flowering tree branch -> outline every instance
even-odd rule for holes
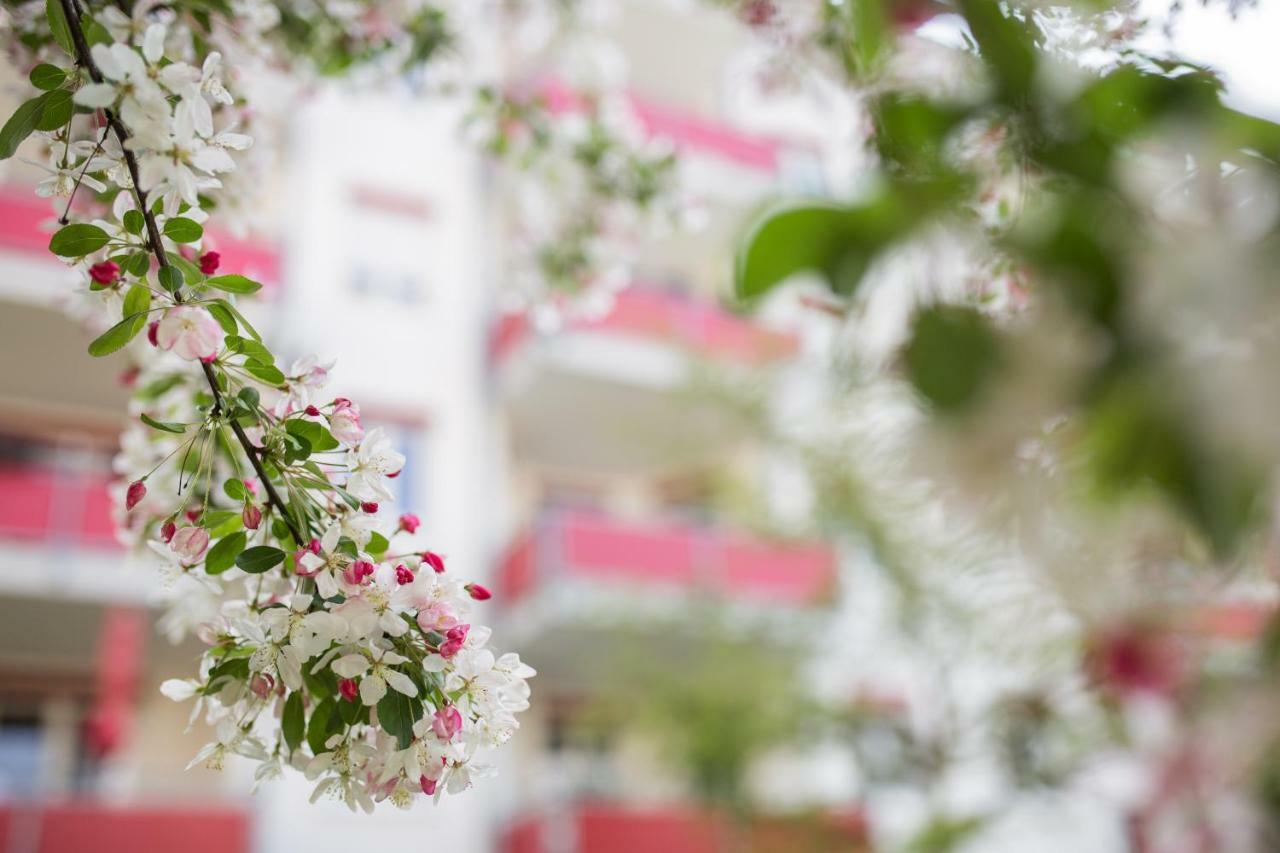
[[[130,133],[112,110],[104,108],[103,112],[110,127],[120,144],[123,158],[131,179],[132,189],[145,224],[148,243],[160,269],[170,268],[169,261],[153,211],[149,208],[147,193],[142,187],[136,157],[129,147]],[[274,485],[264,469],[254,446],[242,427],[234,418],[229,418],[228,423],[263,486],[270,504],[276,509],[298,544],[309,541],[290,516]],[[75,47],[77,65],[85,69],[93,83],[102,84],[103,77],[93,60],[83,29],[80,12],[74,0],[59,0],[69,25],[69,31]],[[213,416],[218,417],[225,409],[217,379],[211,364],[202,361],[201,367],[215,401]],[[175,293],[175,301],[181,302],[181,296]]]
[[[496,656],[487,647],[489,630],[468,620],[472,604],[490,598],[487,588],[451,577],[441,556],[412,542],[420,521],[406,512],[389,534],[379,533],[377,515],[405,461],[380,429],[364,429],[358,405],[346,398],[317,399],[330,367],[308,357],[284,370],[235,302],[262,287],[242,274],[219,274],[219,253],[201,249],[210,201],[235,198],[226,181],[251,138],[234,130],[237,98],[223,85],[220,40],[243,38],[239,28],[211,17],[204,4],[140,8],[131,17],[113,6],[50,0],[24,35],[35,94],[0,129],[0,158],[7,157],[34,131],[45,135],[52,178],[37,191],[71,198],[83,185],[97,194],[66,210],[49,248],[89,277],[88,293],[110,324],[88,347],[95,357],[127,349],[139,366],[131,425],[117,464],[131,481],[121,495],[121,524],[165,559],[175,592],[174,606],[161,622],[175,639],[191,630],[207,644],[197,678],[167,682],[162,690],[174,699],[195,698],[218,735],[195,759],[217,768],[229,753],[260,761],[260,782],[292,766],[318,782],[314,796],[333,796],[366,811],[379,799],[406,806],[420,796],[462,791],[485,768],[474,760],[479,749],[501,745],[515,733],[517,713],[528,707],[528,668],[513,654]],[[275,6],[264,2],[251,10],[269,33]],[[201,57],[198,69],[175,57]]]

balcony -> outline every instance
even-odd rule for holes
[[[681,807],[640,807],[592,803],[545,815],[522,818],[512,823],[502,835],[498,848],[501,853],[643,853],[658,850],[668,853],[712,853],[730,848],[757,851],[839,850],[853,852],[871,850],[865,820],[858,812],[815,815],[802,818],[766,818],[751,820],[747,826],[732,827],[727,821],[708,813]]]
[[[50,295],[62,296],[68,288],[65,265],[47,251],[56,216],[48,199],[36,197],[33,187],[16,184],[0,185],[0,247],[6,273],[0,280],[0,293],[20,301],[51,305]],[[220,251],[223,271],[235,271],[260,281],[264,286],[261,296],[269,300],[278,289],[280,281],[280,261],[278,249],[272,244],[252,239],[242,239],[210,228],[204,243],[207,248]]]
[[[502,622],[529,661],[539,670],[540,685],[564,696],[591,689],[595,679],[638,642],[680,645],[680,617],[707,605],[744,617],[809,614],[831,601],[837,582],[837,556],[829,543],[773,541],[712,525],[673,520],[641,523],[619,520],[594,510],[548,510],[510,544],[495,572],[496,601],[504,608]]]
[[[0,803],[0,839],[7,839],[6,850],[36,853],[77,853],[91,850],[95,853],[138,853],[142,851],[183,851],[187,853],[247,853],[250,849],[250,820],[247,810],[241,808],[197,806],[171,807],[121,807],[88,801],[73,801],[60,803]]]
[[[489,347],[498,385],[506,401],[516,452],[537,465],[607,474],[660,474],[676,472],[732,449],[747,432],[726,408],[690,393],[700,365],[717,372],[777,364],[799,352],[799,337],[732,315],[703,299],[639,283],[619,293],[612,309],[601,317],[574,319],[552,334],[539,334],[523,315],[506,315],[494,328]]]
[[[699,593],[718,599],[786,607],[808,607],[826,602],[835,584],[835,555],[829,544],[813,542],[800,543],[771,541],[709,525],[675,521],[647,523],[621,521],[599,512],[572,509],[545,512],[511,547],[500,564],[497,585],[504,602],[511,606],[567,585],[644,593]]]

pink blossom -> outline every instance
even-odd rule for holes
[[[348,702],[354,702],[359,696],[357,683],[354,679],[348,678],[342,678],[339,683],[339,692],[342,699]]]
[[[401,585],[406,585],[414,582],[414,575],[412,571],[408,569],[405,565],[401,564],[396,566],[395,571],[397,582]]]
[[[167,543],[170,543],[176,531],[176,526],[173,520],[171,518],[161,526],[160,533],[162,540]]]
[[[132,510],[146,496],[147,492],[145,484],[142,480],[131,482],[126,493],[126,510]]]
[[[439,780],[429,778],[425,775],[420,776],[420,783],[423,793],[428,796],[434,795]]]
[[[447,741],[452,739],[462,728],[463,720],[457,708],[451,705],[445,705],[437,710],[433,716],[432,727],[433,732],[441,739]]]
[[[411,534],[415,533],[419,527],[421,522],[418,516],[412,513],[405,513],[400,516],[399,521],[399,529]]]
[[[485,586],[474,583],[469,583],[464,587],[473,599],[479,601],[489,600],[493,595]]]
[[[189,562],[197,561],[203,555],[209,544],[209,536],[208,531],[200,527],[184,527],[177,530],[170,541],[170,548],[177,554]]]
[[[308,405],[304,410],[305,414],[312,417],[316,417],[320,416],[321,412],[316,406],[312,405]]]
[[[360,421],[359,407],[344,398],[338,398],[346,403],[337,406],[330,416],[330,430],[334,437],[341,442],[348,445],[357,444],[364,436],[365,432]]]
[[[245,528],[252,530],[257,530],[261,523],[263,514],[260,508],[251,504],[245,506],[242,512],[242,521]]]
[[[182,358],[192,360],[203,360],[213,358],[221,346],[225,334],[221,326],[205,309],[196,306],[182,305],[167,310],[159,323],[156,336],[159,347],[173,351]]]
[[[273,692],[275,685],[274,679],[270,674],[259,672],[252,677],[249,687],[252,693],[260,698],[265,699]]]
[[[380,508],[378,502],[368,501],[362,503],[361,506],[362,511],[368,514],[376,514]]]
[[[93,281],[102,285],[109,285],[118,280],[120,273],[120,268],[117,263],[110,261],[103,261],[90,267],[89,274]]]
[[[153,321],[148,325],[147,334],[147,338],[149,342],[153,347],[159,347],[158,337],[159,321]]]
[[[1186,680],[1187,670],[1185,649],[1172,633],[1155,626],[1130,624],[1117,626],[1099,633],[1090,640],[1086,656],[1086,667],[1095,680],[1105,691],[1125,696],[1144,693],[1165,696],[1174,695]]]
[[[431,551],[425,551],[422,555],[423,561],[432,567],[437,574],[442,574],[445,570],[444,558],[440,555]]]
[[[423,631],[445,632],[458,624],[457,617],[444,603],[434,601],[419,609],[417,616],[417,623]]]
[[[199,261],[199,265],[201,272],[205,275],[213,275],[218,269],[220,262],[220,254],[215,251],[209,251],[200,256]]]

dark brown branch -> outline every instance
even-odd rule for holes
[[[202,368],[214,398],[214,414],[226,413],[231,428],[263,486],[269,502],[277,511],[298,545],[303,547],[308,541],[297,527],[260,461],[258,453],[242,427],[230,414],[225,405],[215,372],[210,364],[202,362]],[[130,135],[127,129],[111,109],[103,110],[109,126],[117,138],[133,185],[134,194],[145,222],[148,244],[160,267],[165,269],[170,265],[162,242],[159,228],[154,215],[148,205],[147,193],[141,186],[136,156],[127,145]],[[94,61],[81,25],[81,17],[74,0],[60,0],[76,51],[78,64],[86,70],[93,82],[101,83],[103,78]],[[181,303],[181,295],[174,293],[175,302]]]

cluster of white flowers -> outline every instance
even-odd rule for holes
[[[9,155],[28,136],[38,133],[47,154],[39,195],[52,198],[62,224],[49,246],[89,279],[76,312],[98,333],[90,354],[128,353],[133,416],[115,463],[121,537],[162,557],[170,606],[160,626],[174,640],[193,633],[207,645],[197,679],[167,681],[162,690],[173,699],[197,697],[196,710],[218,733],[195,760],[218,768],[229,753],[261,761],[260,782],[292,766],[318,781],[314,798],[329,795],[366,810],[384,798],[406,807],[419,795],[461,791],[486,770],[478,751],[505,744],[517,727],[516,714],[528,707],[530,669],[513,654],[497,655],[486,647],[491,631],[468,618],[473,603],[491,598],[485,587],[452,578],[441,556],[412,543],[420,520],[404,513],[389,536],[378,532],[378,513],[405,461],[380,428],[365,429],[356,402],[321,396],[331,366],[310,356],[283,370],[234,301],[261,286],[240,274],[219,274],[220,255],[204,247],[204,225],[252,139],[236,130],[244,99],[229,90],[220,42],[231,30],[229,24],[201,18],[179,4],[135,3],[131,14],[58,1],[17,6],[3,21],[23,42],[10,44],[39,91],[0,132]],[[235,3],[260,39],[282,20],[274,3]]]

